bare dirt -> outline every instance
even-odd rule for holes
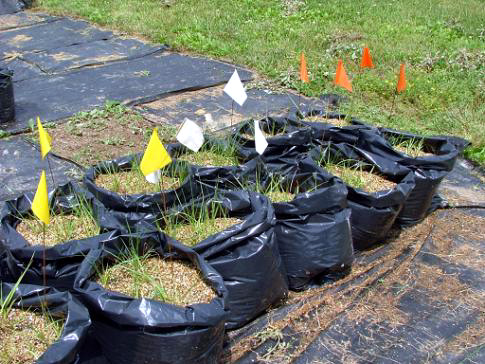
[[[216,295],[212,288],[206,283],[197,268],[189,262],[177,260],[162,259],[158,257],[141,258],[141,266],[134,268],[131,264],[121,263],[114,265],[106,270],[104,274],[110,277],[104,285],[107,290],[114,291],[138,298],[142,298],[161,300],[165,302],[183,306],[199,303],[209,303]]]

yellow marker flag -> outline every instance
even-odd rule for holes
[[[149,142],[142,159],[140,166],[142,173],[146,176],[158,170],[171,163],[172,161],[168,153],[165,149],[158,136],[158,128],[154,128],[152,135]]]
[[[46,175],[45,171],[42,172],[36,193],[32,202],[31,208],[34,214],[43,222],[47,225],[50,223],[50,218],[48,196],[48,192],[47,188]]]
[[[41,150],[42,159],[46,158],[45,157],[49,152],[51,148],[50,144],[51,142],[51,138],[49,134],[45,131],[43,127],[39,117],[37,117],[37,123],[39,134],[39,138]]]

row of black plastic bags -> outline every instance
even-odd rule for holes
[[[103,233],[95,237],[58,245],[45,251],[48,286],[71,291],[88,307],[94,322],[90,331],[106,357],[113,362],[214,362],[221,353],[224,330],[240,327],[286,297],[288,289],[301,290],[337,274],[348,271],[353,259],[353,245],[360,250],[384,239],[392,226],[408,226],[420,221],[442,202],[435,195],[439,183],[452,168],[458,154],[467,142],[449,137],[424,139],[424,147],[436,155],[424,158],[411,158],[395,151],[385,138],[392,134],[413,139],[418,136],[370,127],[353,120],[355,125],[339,128],[326,124],[305,121],[296,115],[285,118],[267,118],[261,121],[263,131],[284,133],[268,139],[269,145],[262,158],[255,153],[253,140],[244,138],[253,125],[249,122],[235,128],[229,138],[209,141],[206,145],[236,143],[241,165],[233,167],[214,167],[192,166],[175,160],[164,172],[171,175],[186,167],[189,175],[179,188],[148,195],[120,195],[95,185],[98,174],[128,170],[139,163],[140,155],[104,162],[88,170],[84,181],[89,192],[71,183],[58,189],[51,196],[52,205],[65,212],[73,208],[74,195],[83,195],[90,203]],[[140,239],[163,256],[168,252],[196,263],[219,295],[215,303],[183,308],[149,300],[137,300],[105,290],[90,279],[94,273],[92,268]],[[44,252],[41,246],[31,246],[15,229],[19,217],[29,213],[31,196],[25,195],[7,203],[1,217],[0,239],[2,243],[0,270],[2,281],[14,282],[32,261],[23,282],[42,285]],[[187,209],[202,208],[213,202],[219,203],[230,217],[239,217],[243,222],[210,237],[190,249],[159,231],[156,224],[164,214],[177,214]],[[375,166],[380,173],[397,183],[395,189],[372,194],[347,186],[316,162],[329,153],[335,158],[351,159]],[[292,201],[272,204],[265,196],[243,190],[255,185],[264,186],[276,175],[284,177],[280,182],[299,192]],[[189,151],[177,144],[167,148],[175,158]],[[330,118],[343,118],[343,114],[324,114]],[[81,356],[87,356],[90,350],[81,350]]]

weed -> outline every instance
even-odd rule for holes
[[[146,298],[179,305],[185,305],[208,302],[215,297],[214,291],[205,283],[198,270],[191,264],[185,261],[161,258],[156,252],[150,250],[141,255],[136,248],[130,248],[127,252],[112,256],[113,263],[98,270],[98,282],[107,289],[125,294],[135,298]]]
[[[45,227],[45,237],[44,234],[44,225],[32,217],[19,217],[20,221],[16,229],[28,242],[35,242],[39,244],[44,243],[47,245],[54,245],[58,243],[72,240],[76,240],[94,236],[99,234],[100,229],[94,216],[92,209],[89,204],[84,198],[79,196],[73,209],[69,213],[59,214],[51,210],[51,223]]]
[[[387,139],[391,146],[395,149],[405,154],[414,158],[433,155],[433,153],[429,153],[425,151],[424,139],[416,138],[404,138],[391,136]]]
[[[336,156],[332,156],[326,151],[319,157],[318,164],[332,174],[340,178],[343,182],[352,187],[364,190],[371,193],[395,188],[396,184],[378,173],[375,169],[375,166],[364,162],[347,159],[341,159]]]
[[[164,217],[163,222],[163,229],[166,234],[173,237],[178,240],[187,245],[192,246],[204,240],[210,236],[224,230],[229,227],[241,222],[241,219],[230,217],[228,213],[221,203],[216,201],[212,201],[203,207],[197,207],[194,205],[183,211],[176,214],[170,214]]]
[[[159,192],[162,190],[169,190],[179,188],[188,176],[187,166],[183,163],[173,162],[161,169],[161,178],[159,184],[152,184],[147,181],[140,168],[138,160],[134,160],[130,169],[121,171],[110,168],[100,174],[96,178],[96,184],[101,187],[113,192],[126,195],[142,193],[142,194]]]

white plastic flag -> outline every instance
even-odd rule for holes
[[[202,146],[204,142],[203,130],[196,123],[186,117],[182,126],[177,134],[176,139],[182,144],[194,152],[197,152]]]
[[[146,180],[150,183],[155,184],[159,183],[159,182],[161,178],[161,170],[156,170],[156,171],[151,173],[146,176],[145,175]]]
[[[256,151],[261,155],[263,154],[268,145],[268,143],[265,138],[260,128],[259,123],[256,119],[254,122],[254,127],[255,147]]]
[[[246,93],[243,85],[236,69],[228,82],[224,88],[224,92],[228,95],[237,103],[242,107],[247,98],[247,94]]]

